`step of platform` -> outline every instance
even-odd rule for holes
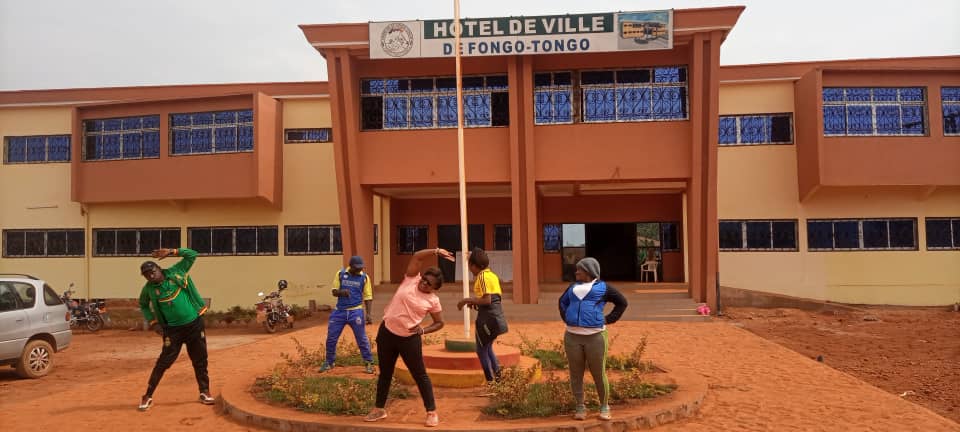
[[[478,364],[477,369],[449,369],[427,368],[427,372],[430,378],[431,382],[435,387],[453,388],[461,388],[480,387],[486,383],[485,377]],[[395,372],[394,376],[403,383],[409,385],[414,385],[415,382],[405,364],[400,360],[396,366]],[[535,368],[535,372],[532,380],[540,380],[541,372],[539,361],[529,357],[520,357],[517,366],[524,368]]]
[[[424,362],[428,369],[469,370],[482,371],[479,360],[475,352],[456,352],[446,351],[443,345],[428,345],[423,347],[423,352]],[[502,367],[510,367],[515,366],[519,363],[521,356],[520,350],[515,347],[504,345],[494,344],[494,352]]]

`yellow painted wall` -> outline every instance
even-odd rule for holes
[[[943,305],[960,301],[960,251],[926,251],[925,217],[960,216],[960,188],[941,188],[928,195],[922,187],[822,189],[806,202],[800,204],[798,197],[796,148],[793,144],[759,146],[720,147],[718,161],[718,214],[720,219],[798,219],[798,252],[720,252],[720,278],[724,286],[847,303],[914,305]],[[807,252],[806,219],[835,218],[872,218],[917,217],[919,251]],[[721,86],[721,114],[792,112],[793,97],[792,84],[745,84]]]
[[[79,204],[70,201],[70,163],[45,163],[41,164],[0,164],[0,229],[27,228],[84,228],[84,223]],[[0,108],[0,143],[6,144],[6,136],[70,134],[71,108],[53,108],[22,108],[14,109]],[[65,291],[69,283],[82,281],[83,258],[40,258],[10,259],[0,257],[0,272],[33,274],[43,278],[58,292]]]
[[[339,225],[339,214],[332,142],[283,145],[283,210],[278,210],[258,201],[209,200],[205,201],[100,204],[88,206],[89,227],[94,228],[154,227],[181,227],[181,245],[187,246],[187,227],[262,225],[278,225],[279,231],[279,256],[200,256],[192,273],[202,296],[213,298],[213,310],[222,310],[237,305],[250,308],[257,299],[257,292],[274,290],[278,279],[287,279],[290,287],[285,293],[288,303],[306,305],[312,298],[320,304],[332,304],[335,299],[328,293],[336,271],[343,263],[342,255],[284,256],[284,225]],[[83,228],[85,223],[78,204],[70,201],[70,164],[0,165],[0,225],[4,228]],[[115,298],[136,297],[144,282],[137,270],[146,257],[89,257],[90,284],[85,283],[86,258],[0,259],[0,272],[27,272],[43,278],[61,292],[73,281],[81,296]],[[30,109],[0,109],[0,135],[63,134],[70,132],[70,108],[34,108]],[[329,104],[326,99],[298,99],[283,101],[283,128],[331,127]],[[379,217],[381,204],[378,198],[375,203],[375,219],[382,233],[387,232]],[[386,263],[378,263],[374,281],[382,280]],[[88,231],[86,252],[92,254],[92,233]]]

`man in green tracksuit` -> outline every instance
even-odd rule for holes
[[[161,260],[169,256],[178,256],[183,257],[178,263],[167,269],[162,269],[156,262],[146,261],[140,266],[141,274],[147,281],[140,293],[139,304],[145,318],[152,325],[159,324],[163,331],[163,347],[148,382],[146,393],[142,396],[139,410],[145,411],[152,406],[152,396],[164,373],[174,362],[185,344],[193,366],[200,393],[199,399],[201,403],[211,405],[215,401],[209,391],[209,379],[207,369],[207,352],[203,320],[201,316],[207,311],[205,303],[188,274],[198,254],[195,250],[185,248],[177,249],[158,249],[151,252],[153,257]]]

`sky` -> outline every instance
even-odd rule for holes
[[[306,24],[453,18],[453,0],[420,0],[398,1],[372,0],[150,0],[0,0],[0,90],[249,82],[321,81],[327,79],[325,60],[311,48],[297,25]],[[808,0],[801,2],[774,0],[683,1],[599,0],[461,0],[461,16],[474,18],[621,11],[638,11],[740,5],[747,7],[721,49],[722,65],[837,59],[954,55],[960,54],[960,0],[916,0],[909,2],[881,0]]]

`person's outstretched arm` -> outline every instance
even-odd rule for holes
[[[414,277],[418,275],[423,265],[424,259],[432,255],[435,255],[454,262],[456,261],[455,257],[447,250],[440,248],[433,249],[425,249],[418,251],[412,256],[405,273],[405,276],[410,277]]]

